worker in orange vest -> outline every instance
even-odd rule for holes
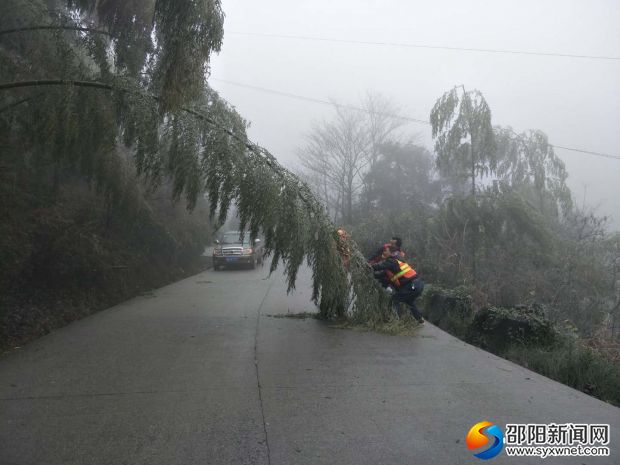
[[[394,310],[398,316],[399,303],[405,303],[410,309],[412,315],[420,324],[425,322],[415,302],[415,300],[423,293],[424,283],[417,272],[408,264],[400,260],[399,250],[394,244],[384,248],[382,254],[383,260],[379,263],[372,265],[376,278],[380,280],[386,287],[393,289],[392,298]]]

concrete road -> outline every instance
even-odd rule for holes
[[[287,296],[281,274],[267,278],[267,268],[253,270],[209,271],[103,311],[42,338],[0,360],[0,465],[87,464],[201,465],[222,464],[482,464],[466,447],[463,439],[471,426],[485,418],[502,426],[507,423],[611,423],[611,458],[507,458],[503,452],[489,463],[534,464],[620,464],[620,410],[466,344],[427,324],[410,338],[336,329],[314,319],[298,320],[271,316],[315,310],[310,302],[309,273],[302,274],[296,293]]]

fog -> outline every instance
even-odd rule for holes
[[[271,151],[284,164],[293,168],[297,162],[296,152],[314,119],[328,118],[334,113],[329,106],[231,84],[244,84],[321,100],[334,99],[340,103],[356,104],[366,91],[378,92],[396,103],[404,116],[426,120],[436,99],[456,84],[482,91],[493,112],[493,125],[511,126],[517,131],[537,128],[547,133],[552,144],[620,156],[620,143],[617,130],[620,119],[620,59],[596,59],[404,47],[393,43],[612,57],[620,58],[620,2],[613,0],[568,1],[564,0],[474,1],[445,0],[425,1],[385,0],[355,0],[296,2],[288,0],[222,0],[226,15],[224,43],[221,53],[212,59],[210,83],[250,122],[249,137]],[[565,162],[569,175],[568,183],[578,205],[592,206],[599,215],[612,215],[609,225],[620,230],[620,160],[557,149],[556,154]],[[432,148],[430,125],[411,123],[405,129],[423,145]],[[254,34],[282,35],[369,42],[392,42],[392,46],[264,36]]]

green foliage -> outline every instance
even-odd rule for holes
[[[556,238],[557,256],[554,268],[547,271],[546,278],[548,290],[544,297],[554,302],[555,311],[553,316],[558,320],[570,320],[579,328],[582,335],[587,336],[597,332],[602,324],[617,314],[618,296],[617,266],[618,249],[614,245],[613,237],[608,239],[605,229],[605,218],[600,218],[590,212],[573,208],[560,224],[556,225]]]
[[[202,97],[202,90],[206,82],[206,71],[211,53],[220,51],[223,38],[223,23],[224,17],[219,0],[156,0],[153,15],[153,29],[156,35],[155,42],[155,55],[151,90],[160,97],[161,112],[171,110],[189,104]]]
[[[106,199],[93,191],[83,179],[65,176],[55,195],[27,182],[19,184],[11,198],[18,200],[19,208],[13,203],[8,203],[1,226],[3,234],[0,247],[0,348],[10,347],[88,314],[97,309],[108,307],[148,289],[160,286],[202,268],[200,256],[212,234],[204,199],[191,214],[182,204],[170,202],[170,188],[163,186],[150,193],[142,191],[139,182],[129,168],[121,205],[111,210]]]
[[[361,205],[368,205],[371,210],[408,211],[424,208],[440,197],[440,184],[435,178],[433,167],[434,162],[431,154],[423,147],[409,143],[405,144],[392,142],[384,144],[377,148],[377,158],[365,176]]]
[[[508,347],[520,345],[531,346],[547,346],[553,344],[556,338],[556,332],[550,321],[546,317],[543,309],[537,305],[527,307],[523,306],[515,308],[489,307],[478,311],[470,325],[467,340],[495,353],[499,353]]]
[[[457,183],[452,185],[457,187],[466,174],[471,180],[471,198],[476,196],[476,176],[488,175],[496,169],[495,148],[495,142],[491,122],[491,112],[485,99],[479,91],[466,91],[462,85],[444,94],[436,103],[431,112],[430,116],[435,147],[437,154],[437,165],[441,174],[456,179]],[[471,278],[475,282],[477,278],[477,269],[476,265],[478,240],[478,234],[475,229],[467,234],[470,247]]]
[[[508,359],[514,361],[543,375],[620,407],[620,368],[593,350],[570,338],[562,338],[559,342],[550,347],[514,346],[499,354]]]
[[[373,253],[395,234],[401,237],[406,245],[405,250],[409,259],[413,261],[411,265],[427,258],[426,248],[428,229],[425,221],[432,216],[433,212],[425,206],[417,210],[415,203],[410,208],[394,211],[390,209],[380,210],[369,210],[351,229],[352,235],[355,237],[361,248],[368,256]]]
[[[330,327],[341,329],[347,329],[355,331],[372,331],[393,336],[412,336],[416,335],[421,326],[411,315],[406,314],[398,318],[390,316],[380,320],[374,319],[366,321],[341,321],[330,324]]]
[[[563,212],[567,213],[572,205],[570,191],[566,185],[567,174],[564,163],[555,155],[553,148],[548,142],[546,134],[541,131],[532,130],[525,133],[517,134],[510,128],[495,127],[495,136],[497,143],[497,154],[498,164],[497,173],[500,179],[532,200],[542,214],[552,214],[558,216],[557,207],[560,206]]]
[[[466,91],[462,85],[445,93],[436,103],[431,112],[430,118],[437,157],[437,165],[440,171],[444,175],[458,178],[467,177],[471,179],[472,195],[475,194],[475,180],[477,176],[487,175],[495,170],[496,166],[495,153],[495,142],[491,122],[491,111],[482,94],[478,90]]]
[[[475,312],[470,288],[462,286],[451,289],[442,288],[436,285],[427,285],[422,296],[422,310],[425,318],[437,326],[447,331],[456,336],[464,339],[468,334],[471,323],[473,320]]]
[[[546,318],[544,309],[537,305],[508,308],[490,307],[475,311],[472,296],[474,290],[466,287],[451,289],[443,289],[437,286],[427,286],[422,301],[424,316],[430,321],[454,335],[469,342],[522,365],[534,371],[616,405],[620,405],[620,367],[611,358],[596,350],[585,346],[574,334],[567,334],[561,331]]]
[[[478,279],[498,295],[506,295],[504,288],[518,285],[526,277],[515,271],[521,269],[542,268],[549,265],[553,257],[553,247],[552,234],[543,217],[518,195],[512,192],[490,191],[485,195],[475,198],[470,197],[464,198],[453,197],[446,200],[428,223],[428,234],[429,240],[426,250],[434,259],[438,265],[437,269],[438,277],[446,284],[451,286],[470,281],[472,245],[474,238],[477,244],[475,251],[478,264]],[[513,305],[521,301],[497,299],[503,305]]]
[[[118,75],[147,83],[147,88],[159,96],[160,110],[164,112],[175,110],[200,98],[206,81],[205,75],[211,54],[220,50],[222,44],[224,15],[219,0],[196,1],[192,0],[109,0],[105,1],[89,0],[55,0],[45,24],[71,23],[94,24],[108,32],[112,38],[114,66]],[[44,4],[36,2],[39,10],[45,12]]]
[[[432,155],[424,148],[411,144],[388,143],[379,147],[377,158],[365,177],[364,189],[356,217],[357,221],[352,225],[350,230],[367,256],[376,251],[388,238],[397,235],[403,239],[408,260],[416,268],[421,265],[425,271],[425,277],[430,275],[434,262],[428,259],[426,247],[428,240],[428,228],[426,222],[435,212],[434,204],[441,196],[441,186],[434,175]]]

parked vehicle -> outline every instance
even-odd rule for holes
[[[250,233],[246,231],[242,240],[240,231],[229,231],[223,234],[221,240],[216,240],[216,246],[213,250],[213,267],[216,272],[221,268],[231,266],[246,265],[253,269],[259,264],[263,264],[264,249],[259,238],[250,243]]]

